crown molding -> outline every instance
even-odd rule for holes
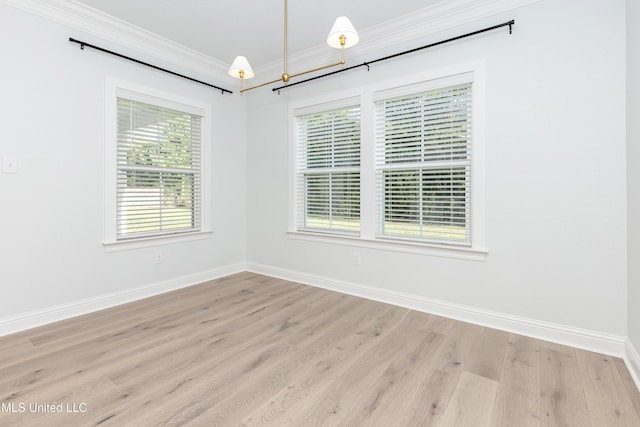
[[[175,64],[183,69],[225,84],[237,84],[236,80],[227,75],[228,64],[197,51],[73,0],[0,0],[0,4],[4,4],[83,32],[168,64]],[[428,36],[448,29],[519,8],[542,0],[446,0],[406,15],[360,31],[361,41],[356,47],[349,49],[347,58],[360,58],[366,55],[372,55],[382,50]],[[288,57],[290,69],[295,72],[321,66],[336,61],[339,57],[337,50],[328,49],[326,45],[319,45]],[[267,64],[256,68],[256,82],[281,74],[282,70],[282,58]]]
[[[403,16],[386,21],[381,24],[360,30],[360,43],[347,51],[347,66],[350,58],[360,58],[366,55],[372,55],[382,50],[428,36],[453,27],[462,25],[503,13],[537,2],[542,0],[446,0]],[[309,49],[289,56],[288,63],[291,73],[320,66],[339,60],[339,54],[336,50],[328,48],[324,45],[319,45]],[[279,75],[282,71],[282,59],[262,66],[255,67],[256,77]]]
[[[226,83],[235,82],[226,75],[228,64],[215,59],[163,37],[73,0],[0,0],[0,4],[4,4],[26,12],[108,41],[124,48],[139,52],[148,57],[167,63],[176,65],[184,69],[202,76]]]

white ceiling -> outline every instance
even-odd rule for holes
[[[280,60],[283,55],[283,0],[77,0],[79,2],[207,55],[228,64],[238,55],[246,56],[254,68]],[[448,0],[289,0],[288,10],[289,32],[289,55],[323,45],[334,19],[341,15],[348,16],[358,31],[374,26]]]

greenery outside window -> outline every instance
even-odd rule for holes
[[[211,179],[207,139],[210,132],[211,105],[205,102],[130,82],[107,78],[105,87],[106,107],[105,130],[105,233],[104,244],[107,252],[205,238],[211,233],[210,200],[207,196],[206,185]]]
[[[289,110],[293,121],[291,144],[292,166],[289,231],[290,238],[384,250],[443,256],[480,261],[486,256],[486,162],[485,133],[486,111],[486,67],[483,59],[396,78],[292,103]]]
[[[420,240],[465,245],[471,245],[471,124],[472,112],[471,83],[377,101],[375,106],[376,130],[377,236]]]
[[[301,115],[296,118],[296,125],[298,153],[297,170],[299,219],[298,228],[302,230],[342,233],[357,233],[360,228],[360,110],[358,106]]]
[[[117,105],[117,240],[199,231],[201,227],[200,214],[201,184],[200,156],[202,117],[184,112],[122,98],[118,98]]]

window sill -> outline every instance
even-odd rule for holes
[[[461,259],[475,261],[485,261],[488,254],[488,250],[482,249],[433,244],[429,243],[417,243],[394,240],[368,239],[354,236],[340,235],[330,235],[318,233],[297,231],[287,231],[289,238],[296,240],[301,240],[338,245],[406,253]]]
[[[102,243],[106,252],[113,252],[130,250],[142,248],[153,247],[207,239],[213,234],[213,231],[203,231],[184,235],[164,236],[152,237],[135,239],[127,241],[106,241]]]

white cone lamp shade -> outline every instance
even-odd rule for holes
[[[359,40],[358,34],[350,20],[344,16],[340,16],[335,21],[328,35],[327,42],[329,46],[339,49],[343,47],[345,48],[349,48],[356,45]],[[341,35],[345,37],[345,44],[342,46],[340,39]]]
[[[255,75],[246,57],[242,56],[237,56],[234,60],[229,69],[228,72],[229,75],[236,78],[250,79],[254,77]],[[241,76],[241,72],[245,72],[243,76]]]

